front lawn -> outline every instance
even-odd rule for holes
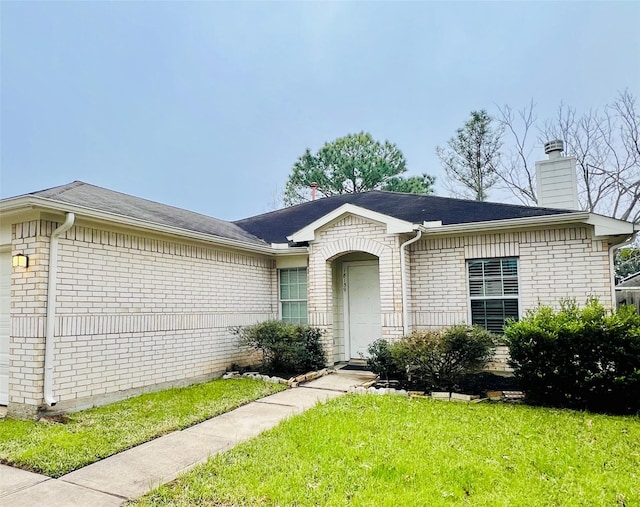
[[[598,415],[580,412],[501,404],[463,404],[370,395],[349,395],[316,407],[229,451],[211,458],[174,482],[160,487],[138,501],[137,506],[179,505],[270,506],[449,506],[454,505],[493,506],[640,506],[640,418]]]
[[[66,415],[60,418],[60,422],[28,421],[9,419],[0,420],[0,462],[55,477],[60,476],[109,456],[173,431],[185,428],[238,407],[254,400],[285,389],[282,385],[247,379],[217,380],[201,384],[146,394],[108,405]]]

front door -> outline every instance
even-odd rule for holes
[[[11,273],[11,251],[0,251],[0,405],[7,405],[8,399],[9,351],[10,323]]]
[[[343,276],[345,296],[345,331],[347,359],[368,357],[367,349],[370,344],[381,337],[380,299],[379,286],[379,270],[377,261],[362,261],[358,262],[346,262],[343,266]]]

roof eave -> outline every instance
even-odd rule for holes
[[[620,220],[593,214],[588,212],[579,211],[550,215],[540,215],[528,217],[521,217],[512,219],[496,220],[437,226],[420,226],[424,233],[428,235],[446,235],[487,230],[500,230],[560,224],[582,223],[594,226],[594,233],[596,237],[604,237],[633,234],[635,229],[634,224]]]
[[[254,252],[272,255],[274,252],[271,246],[266,244],[262,245],[247,241],[238,240],[166,225],[126,216],[94,209],[82,206],[35,196],[21,196],[0,201],[0,213],[14,213],[39,209],[43,211],[73,212],[80,218],[86,218],[110,222],[118,225],[122,225],[154,232],[159,232],[181,237]]]
[[[278,257],[291,256],[293,255],[308,254],[309,250],[308,246],[290,246],[289,244],[281,243],[272,243],[271,246],[273,254]]]

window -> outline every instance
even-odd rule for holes
[[[307,268],[279,269],[279,286],[280,308],[281,319],[286,322],[307,325]]]
[[[519,314],[518,262],[516,258],[498,258],[494,259],[477,259],[467,261],[470,304],[471,310],[471,322],[497,334],[502,334],[506,319],[511,318],[517,319]]]

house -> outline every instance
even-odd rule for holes
[[[619,281],[615,287],[616,306],[625,305],[633,305],[636,309],[636,311],[640,311],[640,273],[634,273]]]
[[[0,200],[0,400],[14,416],[33,417],[45,410],[74,410],[146,391],[208,379],[244,357],[228,327],[277,318],[321,327],[330,363],[358,358],[377,337],[398,338],[414,329],[472,322],[499,333],[506,318],[516,317],[540,303],[556,305],[560,298],[595,296],[608,305],[613,304],[612,257],[615,249],[634,234],[634,224],[576,210],[575,164],[552,147],[547,161],[539,162],[540,190],[548,207],[529,207],[376,191],[325,198],[231,223],[79,182]]]

